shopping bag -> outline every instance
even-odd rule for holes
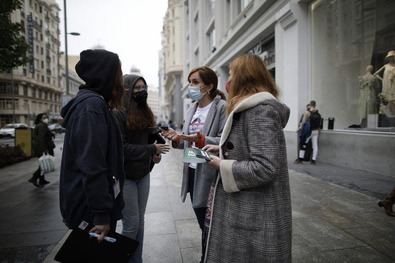
[[[299,159],[301,159],[303,161],[309,161],[311,160],[312,150],[312,146],[311,137],[308,137],[306,141],[301,145],[299,153]]]
[[[39,165],[42,172],[47,173],[51,172],[55,170],[54,157],[48,154],[46,154],[44,153],[39,159]]]

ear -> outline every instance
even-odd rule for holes
[[[213,89],[213,84],[211,84],[204,86],[207,88],[205,88],[208,93]]]

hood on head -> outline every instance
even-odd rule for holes
[[[80,86],[80,89],[87,89],[95,92],[103,96],[106,102],[110,100],[112,91],[115,81],[117,70],[120,65],[120,61],[118,55],[114,53],[104,50],[85,50],[80,53],[80,60],[75,67],[76,72],[81,79],[85,81],[85,84]]]
[[[133,92],[133,88],[137,81],[141,79],[147,85],[146,81],[145,80],[141,75],[135,74],[125,74],[123,77],[123,81],[124,89],[128,89],[128,93],[123,96],[123,104],[125,109],[128,109],[130,104],[132,92]]]

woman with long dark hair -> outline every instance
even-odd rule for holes
[[[55,145],[53,141],[54,134],[49,130],[48,125],[49,119],[47,113],[41,113],[37,115],[34,123],[35,125],[33,132],[33,149],[35,156],[40,157],[44,154],[48,154],[54,157],[54,151]],[[41,187],[49,183],[45,178],[44,173],[39,166],[37,170],[35,171],[33,175],[28,181],[37,187]]]
[[[123,106],[123,110],[113,112],[118,122],[124,141],[125,163],[125,168],[126,178],[124,188],[124,192],[125,206],[123,210],[123,234],[140,242],[139,246],[129,261],[131,263],[138,263],[142,262],[142,255],[144,232],[144,224],[145,212],[149,194],[150,184],[150,173],[154,164],[160,162],[161,158],[161,154],[168,152],[169,146],[165,144],[165,140],[159,135],[160,130],[155,125],[155,120],[154,115],[147,102],[148,93],[146,80],[141,76],[133,74],[128,74],[123,76],[123,82],[125,93]]]
[[[217,88],[218,80],[216,73],[210,68],[205,66],[192,69],[188,76],[188,92],[189,96],[194,102],[187,112],[182,134],[179,134],[172,129],[164,130],[162,134],[173,141],[173,146],[179,148],[195,146],[200,148],[207,144],[218,144],[226,119],[226,114],[225,110],[226,106],[225,97],[223,93]],[[208,206],[207,203],[209,190],[217,173],[217,171],[206,164],[186,163],[184,165],[181,194],[182,201],[184,202],[188,193],[189,193],[192,204],[197,220],[202,231],[202,253],[201,262],[202,262],[205,249],[205,239],[206,233],[204,224],[206,211]]]

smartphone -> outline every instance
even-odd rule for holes
[[[166,131],[170,129],[169,128],[167,125],[161,125],[160,128],[161,129]]]

